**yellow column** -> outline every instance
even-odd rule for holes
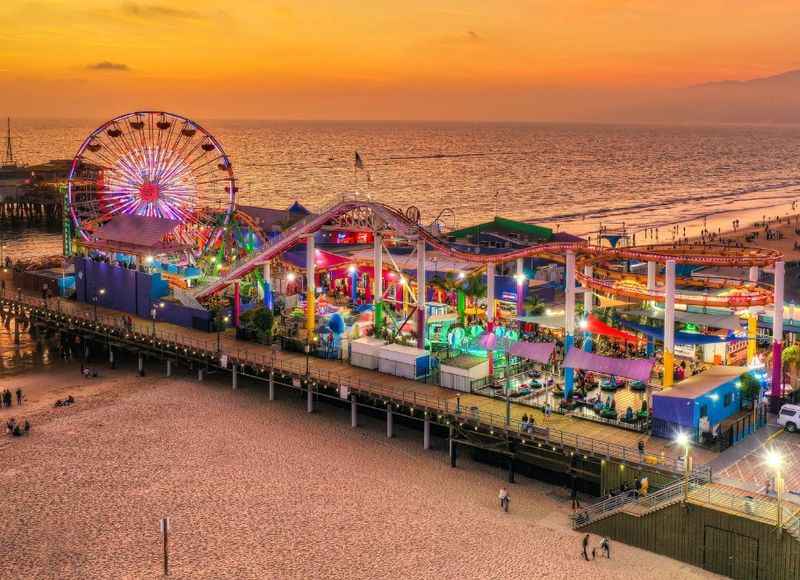
[[[314,235],[310,234],[306,239],[306,274],[307,302],[306,325],[309,341],[313,339],[316,324],[315,317],[315,244]]]
[[[663,373],[662,386],[666,388],[673,386],[674,382],[673,370],[674,368],[674,357],[673,353],[665,349],[663,355],[664,370]]]
[[[757,343],[756,339],[757,335],[757,315],[754,313],[749,313],[747,320],[747,364],[749,365],[757,355]]]

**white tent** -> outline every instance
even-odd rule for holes
[[[471,392],[471,388],[473,381],[479,380],[488,376],[489,372],[489,368],[488,359],[481,357],[477,357],[465,355],[451,359],[440,366],[440,384],[442,387],[449,388],[464,392]]]
[[[430,353],[425,350],[412,347],[394,344],[384,346],[380,350],[378,368],[380,372],[386,373],[411,379],[415,379],[427,376],[430,370]]]

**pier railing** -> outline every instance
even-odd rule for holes
[[[489,412],[479,408],[463,406],[449,398],[438,397],[411,389],[403,389],[379,384],[356,377],[346,376],[335,371],[307,366],[306,361],[286,358],[280,351],[256,352],[245,349],[229,349],[223,342],[218,350],[218,337],[198,338],[182,333],[167,331],[141,319],[135,320],[132,328],[125,324],[125,314],[109,315],[101,310],[95,315],[92,306],[53,299],[47,301],[27,296],[17,297],[13,300],[3,299],[7,303],[26,307],[41,318],[64,321],[68,318],[79,328],[111,340],[126,340],[144,348],[168,354],[184,355],[202,362],[211,367],[222,368],[221,355],[227,356],[226,367],[236,363],[241,373],[251,369],[263,376],[273,372],[294,375],[306,383],[334,386],[345,392],[369,397],[383,400],[384,405],[394,405],[427,412],[446,422],[452,420],[492,434],[512,434],[524,444],[550,447],[554,450],[572,449],[581,453],[682,474],[683,468],[682,459],[660,454],[649,454],[636,449],[543,425],[529,426],[516,418]],[[708,467],[695,468],[695,473],[708,473]]]

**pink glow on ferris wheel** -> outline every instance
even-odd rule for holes
[[[219,237],[218,230],[228,223],[235,206],[235,181],[230,161],[217,140],[198,124],[184,117],[168,113],[150,111],[132,113],[112,119],[98,128],[84,141],[74,159],[68,182],[68,196],[69,212],[78,234],[85,240],[91,240],[95,232],[115,215],[126,214],[174,220],[181,224],[179,230],[186,245],[209,244]],[[80,172],[90,167],[97,176],[92,180],[81,178]]]

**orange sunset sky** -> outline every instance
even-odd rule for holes
[[[175,109],[206,118],[357,119],[582,119],[590,105],[645,98],[654,91],[673,90],[708,81],[762,77],[800,68],[800,0],[296,0],[119,1],[115,0],[5,0],[0,5],[0,114],[15,116],[104,117],[137,107]]]

